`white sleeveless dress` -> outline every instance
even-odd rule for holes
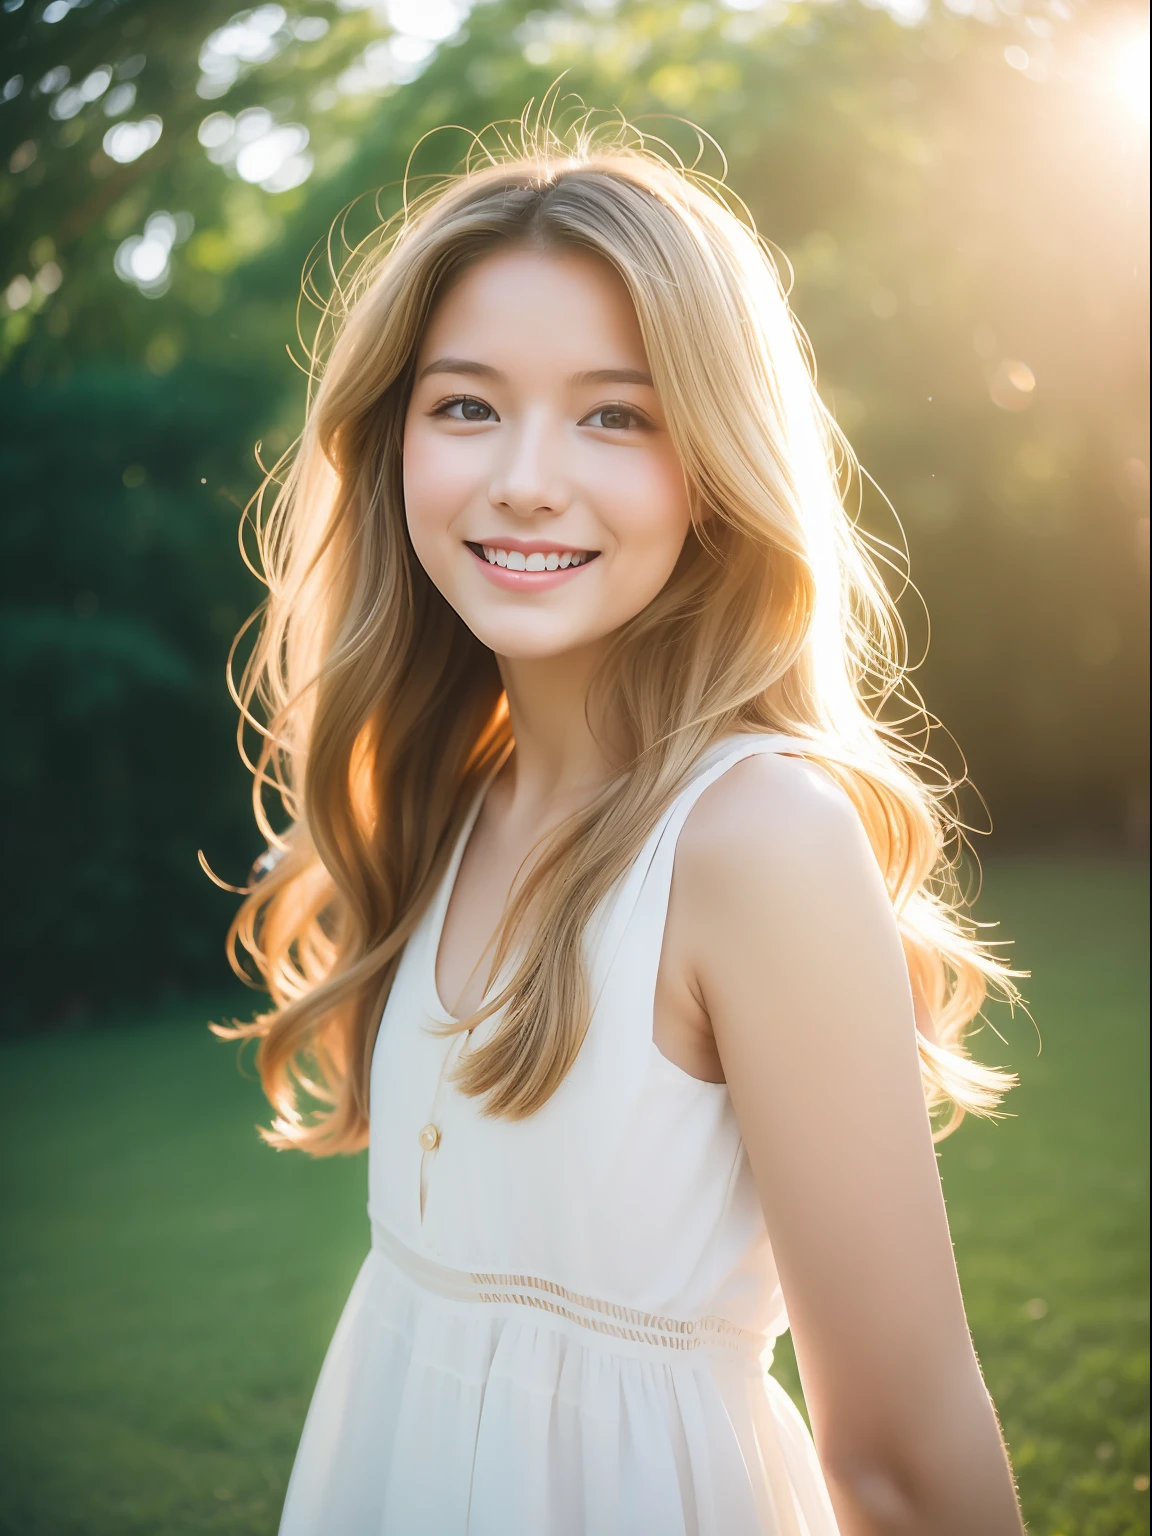
[[[726,1087],[695,1080],[662,1056],[652,1040],[653,1002],[678,833],[700,793],[729,767],[752,753],[803,749],[780,736],[740,735],[714,745],[602,904],[585,938],[594,1007],[588,1033],[572,1069],[544,1108],[521,1122],[487,1118],[448,1081],[467,1036],[438,1037],[425,1026],[448,1018],[436,992],[435,965],[445,910],[484,791],[477,795],[435,899],[406,947],[380,1027],[372,1068],[368,1207],[373,1242],[329,1347],[306,1421],[283,1511],[280,1536],[835,1536],[836,1524],[810,1435],[783,1388],[767,1373],[773,1342],[788,1325],[765,1223]]]

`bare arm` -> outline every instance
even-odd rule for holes
[[[701,796],[682,832],[675,869],[700,999],[708,1013],[773,1242],[818,1451],[843,1535],[1021,1536],[1022,1523],[1001,1435],[976,1359],[964,1314],[919,1071],[912,995],[893,912],[865,833],[849,802],[817,769],[795,760],[761,755],[736,764]]]

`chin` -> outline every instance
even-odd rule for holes
[[[545,660],[581,648],[594,638],[591,634],[575,633],[566,626],[531,621],[486,623],[475,614],[471,622],[467,616],[461,615],[475,636],[498,656],[514,660]]]

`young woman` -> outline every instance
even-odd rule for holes
[[[273,851],[234,928],[272,994],[273,1010],[249,1026],[275,1117],[268,1141],[322,1155],[368,1147],[372,1245],[333,1340],[309,1412],[284,1509],[281,1536],[875,1536],[895,1532],[1003,1536],[1022,1530],[1006,1454],[965,1323],[933,1148],[931,1112],[989,1111],[1006,1081],[965,1056],[961,1041],[990,981],[1012,988],[948,897],[945,811],[920,774],[919,750],[876,716],[900,680],[895,619],[843,499],[850,456],[818,395],[774,268],[749,226],[702,183],[644,150],[551,142],[463,174],[424,199],[362,271],[346,301],[294,464],[261,535],[270,596],[242,697],[265,721],[256,806]],[[775,1337],[792,1327],[814,1437],[768,1371]],[[263,785],[279,791],[292,825],[276,836],[259,803]]]

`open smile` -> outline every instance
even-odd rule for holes
[[[497,585],[507,590],[536,591],[550,588],[572,578],[575,574],[598,558],[600,551],[577,549],[555,545],[540,544],[512,547],[505,544],[466,541],[466,546],[484,569],[486,575]]]

